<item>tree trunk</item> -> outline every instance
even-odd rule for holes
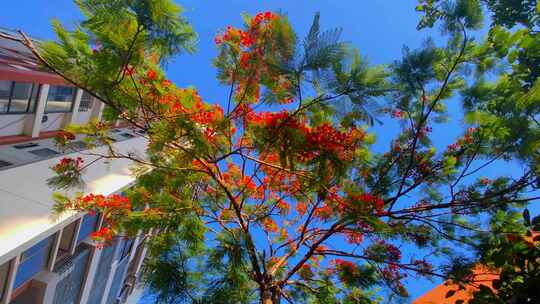
[[[261,303],[264,304],[280,304],[281,298],[281,296],[279,288],[273,287],[272,289],[266,290],[261,291]]]

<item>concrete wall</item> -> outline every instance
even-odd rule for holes
[[[83,112],[79,112],[74,122],[74,124],[82,124],[86,123],[90,120],[92,113],[90,110],[89,111]]]
[[[47,121],[43,122],[41,126],[41,132],[48,131],[53,131],[57,130],[62,129],[62,127],[66,125],[66,121],[67,117],[70,114],[64,113],[45,113],[44,116],[47,116]]]
[[[25,124],[29,116],[34,116],[31,114],[4,114],[0,116],[0,132],[1,136],[5,136],[20,135],[24,133]]]
[[[55,191],[48,186],[46,180],[54,173],[49,169],[60,161],[64,156],[58,157],[0,171],[0,203],[0,236],[0,264],[10,260],[37,242],[55,233],[73,220],[82,216],[83,214],[65,213],[57,217],[51,217],[54,204],[52,196]],[[102,160],[96,162],[84,171],[83,178],[86,182],[85,188],[81,190],[87,193],[93,193],[106,195],[118,192],[135,180],[129,169],[132,161],[125,159],[121,159],[110,162]],[[119,153],[126,153],[130,151],[141,151],[146,145],[146,139],[139,137],[115,143]],[[73,157],[82,156],[86,164],[92,162],[97,157],[75,153],[68,156]],[[93,150],[99,154],[107,152],[104,146]]]

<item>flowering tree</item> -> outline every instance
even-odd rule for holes
[[[503,71],[496,83],[469,82],[469,71],[484,75],[491,67],[488,63],[506,58],[488,46],[498,40],[493,36],[478,44],[467,34],[477,29],[480,6],[450,5],[438,11],[436,7],[419,7],[427,12],[423,26],[442,20],[449,40],[440,48],[430,41],[420,50],[405,50],[402,59],[388,66],[371,66],[355,49],[339,40],[340,30],[320,31],[318,14],[306,38],[299,41],[285,15],[267,12],[245,17],[243,27],[229,27],[214,38],[219,53],[214,62],[219,82],[228,88],[228,99],[215,103],[205,102],[195,88],[179,88],[167,79],[160,65],[181,51],[192,51],[195,35],[171,0],[136,1],[104,0],[82,0],[77,2],[87,19],[73,32],[55,23],[59,41],[35,45],[26,36],[10,38],[26,44],[48,68],[107,104],[104,120],[67,128],[68,132],[85,135],[89,146],[108,145],[108,154],[92,154],[95,159],[132,159],[137,182],[125,197],[90,194],[73,197],[56,196],[58,213],[68,209],[103,213],[106,225],[93,236],[104,243],[121,233],[160,231],[148,242],[152,249],[147,278],[161,301],[169,303],[368,303],[377,301],[376,286],[386,286],[393,295],[407,296],[402,281],[409,275],[449,277],[441,268],[432,266],[432,256],[457,252],[455,244],[474,247],[480,235],[490,229],[480,222],[480,214],[510,213],[530,200],[537,181],[536,154],[525,153],[522,144],[536,145],[540,129],[535,124],[537,95],[531,96],[534,87],[517,86],[504,91],[513,80]],[[138,130],[147,141],[146,156],[119,152],[114,147],[108,133],[118,118]],[[459,137],[438,146],[432,142],[441,126],[452,126],[446,106],[459,91],[464,99],[467,125]],[[58,187],[78,186],[89,164],[67,159],[52,169],[58,174],[50,183]],[[501,160],[517,160],[523,163],[523,172],[486,177],[481,172]],[[526,115],[514,99],[504,105],[509,114],[500,117],[490,105],[502,106],[501,94],[516,94],[531,102]],[[398,131],[395,138],[383,139],[390,146],[386,152],[372,148],[377,130],[387,126]],[[66,146],[73,137],[67,132],[58,142]]]

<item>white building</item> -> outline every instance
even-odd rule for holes
[[[21,304],[44,303],[67,304],[71,303],[92,304],[134,303],[141,292],[137,287],[146,250],[139,237],[132,239],[119,238],[103,249],[98,249],[93,241],[89,239],[90,232],[98,230],[102,220],[99,215],[92,216],[82,213],[65,214],[55,218],[51,209],[53,204],[52,191],[45,182],[52,174],[50,168],[63,157],[62,153],[54,144],[52,139],[62,127],[70,123],[83,123],[91,119],[100,119],[104,105],[79,89],[68,85],[58,76],[39,69],[38,65],[30,52],[16,42],[0,39],[0,304]],[[84,192],[106,194],[119,193],[133,182],[128,170],[130,160],[116,160],[110,163],[100,161],[86,169],[83,177],[86,183]],[[111,134],[119,151],[130,151],[144,149],[145,141],[130,129],[117,128]],[[73,146],[81,152],[72,153],[71,157],[82,156],[88,164],[94,158],[81,154],[86,149],[83,141],[75,141]]]

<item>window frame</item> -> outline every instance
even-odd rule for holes
[[[134,243],[134,239],[128,238],[124,238],[120,244],[118,262],[122,261],[127,257],[129,257],[131,252],[133,248]],[[129,241],[129,245],[128,243]]]
[[[77,234],[77,245],[81,243],[90,237],[92,233],[98,230],[99,223],[100,221],[101,213],[97,213],[93,215],[90,215],[90,213],[86,213],[81,219],[80,222],[81,220],[79,231]],[[91,228],[90,232],[86,233],[84,234],[86,235],[81,235],[81,233],[85,233],[88,228],[89,223]]]
[[[61,85],[50,85],[49,91],[46,98],[44,108],[44,114],[64,113],[71,113],[73,110],[75,102],[75,100],[77,97],[77,89],[76,87]],[[53,111],[47,110],[47,105],[49,101],[50,91],[51,93],[50,89],[53,87],[67,87],[73,89],[72,100],[71,98],[69,110],[55,110]]]
[[[78,228],[77,227],[79,220],[76,220],[64,226],[61,230],[62,234],[59,240],[58,247],[54,253],[55,257],[55,264],[61,261],[65,258],[71,255],[72,249],[75,245],[76,238],[78,234],[77,233]],[[63,245],[67,245],[67,248],[63,247]],[[67,244],[63,244],[64,240]]]
[[[0,280],[0,302],[4,299],[7,293],[8,289],[8,284],[10,280],[10,276],[12,272],[13,266],[13,260],[9,260],[5,262],[3,263],[5,264],[0,265],[0,271],[4,269],[2,269],[4,266],[6,271],[5,276],[5,280]]]
[[[5,112],[0,112],[0,115],[11,115],[30,114],[35,113],[41,89],[41,85],[37,83],[31,82],[25,82],[10,80],[5,80],[11,82],[9,91],[7,111]],[[11,107],[13,96],[15,85],[17,83],[30,84],[31,86],[30,95],[27,100],[26,109],[23,111],[16,111],[12,112]],[[34,93],[36,90],[35,99],[33,103],[33,107],[31,107],[32,101],[33,96],[34,98]]]
[[[49,263],[53,253],[54,247],[54,243],[55,239],[53,234],[38,242],[34,244],[29,248],[24,251],[20,254],[20,258],[18,262],[17,272],[15,274],[13,285],[13,289],[18,289],[23,286],[34,278],[36,274],[46,269]],[[24,270],[33,272],[28,278],[24,279],[24,277],[19,283],[18,277],[20,273],[18,272],[22,271],[22,265],[28,261],[32,260],[37,257],[41,257],[45,260],[43,264],[40,269],[36,271],[34,268],[26,269]],[[24,272],[20,272],[25,276],[28,276],[28,273]],[[33,264],[29,264],[27,265],[34,266]]]

